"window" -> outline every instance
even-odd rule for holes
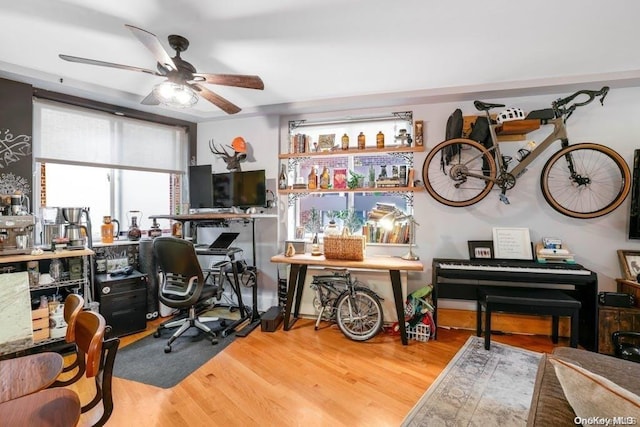
[[[188,149],[186,132],[183,128],[130,119],[109,114],[39,100],[34,103],[34,157],[42,172],[41,187],[35,192],[40,204],[34,203],[34,211],[38,213],[38,205],[52,207],[88,207],[95,241],[99,236],[100,225],[104,216],[109,215],[119,221],[121,231],[126,231],[131,223],[127,213],[134,210],[143,212],[139,227],[147,229],[151,226],[148,215],[174,213],[182,200],[187,198],[182,193],[182,178],[186,171]],[[169,229],[169,222],[159,221],[162,228]]]

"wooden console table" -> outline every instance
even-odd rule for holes
[[[400,270],[411,271],[423,271],[424,267],[420,261],[412,261],[390,256],[375,256],[367,257],[362,261],[328,260],[323,256],[314,256],[307,254],[297,254],[291,257],[287,257],[282,254],[271,257],[271,262],[289,264],[291,265],[284,317],[284,331],[289,330],[298,318],[307,269],[309,265],[325,267],[376,270],[385,270],[389,271],[402,343],[404,345],[408,344],[404,314],[404,301],[402,293],[400,274]],[[293,319],[291,319],[292,305],[293,307]],[[295,298],[295,306],[293,306],[294,296]]]

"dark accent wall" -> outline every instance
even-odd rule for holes
[[[32,86],[26,84],[0,78],[0,194],[12,194],[19,192],[26,195],[33,201],[33,179],[32,128],[33,115],[32,104]]]

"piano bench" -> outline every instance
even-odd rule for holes
[[[558,336],[559,316],[571,316],[570,346],[576,348],[579,334],[579,313],[582,303],[559,290],[534,289],[528,288],[493,288],[482,288],[478,289],[477,310],[477,336],[482,336],[482,307],[485,311],[485,349],[490,350],[491,322],[491,315],[493,311],[521,314],[552,315],[552,337],[553,343],[558,343]]]

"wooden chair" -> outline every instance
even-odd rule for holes
[[[67,329],[65,337],[66,342],[74,345],[73,353],[74,353],[72,361],[64,366],[62,373],[70,372],[78,367],[78,371],[74,376],[65,380],[58,379],[54,384],[54,386],[63,387],[74,383],[81,378],[85,371],[85,359],[79,355],[77,346],[75,343],[75,328],[76,316],[83,310],[84,304],[84,299],[79,294],[70,294],[65,299],[63,316],[65,321],[67,324]]]
[[[103,426],[110,417],[113,410],[112,383],[113,366],[120,340],[116,337],[105,340],[106,321],[101,314],[90,311],[82,311],[75,316],[74,331],[78,357],[84,361],[84,368],[82,372],[89,378],[94,378],[96,393],[90,402],[82,406],[81,412],[86,413],[102,401],[103,413],[101,417],[93,426]]]

